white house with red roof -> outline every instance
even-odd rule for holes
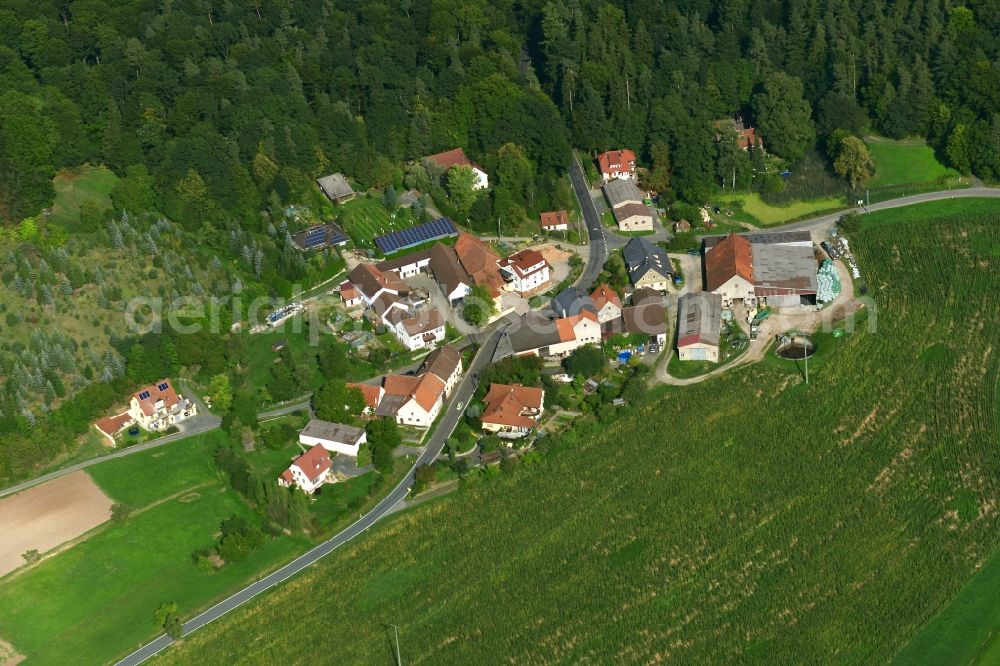
[[[142,388],[132,395],[128,412],[129,416],[143,428],[150,431],[165,429],[195,415],[198,411],[195,405],[176,392],[170,379],[163,379],[153,384]]]
[[[339,285],[339,292],[345,307],[350,308],[362,304],[362,298],[357,288],[350,281],[346,280]]]
[[[501,276],[507,283],[506,288],[523,296],[527,295],[540,289],[548,284],[550,280],[550,266],[541,253],[532,249],[526,249],[497,262]]]
[[[461,147],[424,157],[424,161],[435,165],[445,171],[455,167],[463,167],[471,169],[476,176],[476,181],[472,189],[479,190],[488,188],[489,183],[487,174],[480,166],[472,162],[466,155]]]
[[[599,284],[591,294],[591,298],[597,311],[598,320],[601,324],[618,319],[621,315],[622,307],[621,301],[617,293],[607,284]]]
[[[383,385],[385,393],[383,398],[375,411],[375,415],[395,418],[398,424],[424,428],[430,427],[442,408],[446,383],[434,374],[426,373],[419,376],[395,375],[388,375],[384,378]]]
[[[635,165],[636,167],[636,155],[632,150],[626,149],[620,150],[613,150],[602,153],[598,156],[598,165],[604,182],[608,182],[617,178],[634,180],[636,176]]]
[[[380,386],[375,386],[366,384],[352,383],[348,383],[346,388],[355,388],[361,392],[364,398],[365,406],[361,415],[369,415],[374,413],[385,394],[384,389]]]
[[[325,483],[331,480],[331,460],[329,454],[322,444],[317,444],[295,459],[291,465],[279,477],[278,484],[285,487],[297,486],[307,494],[312,494]]]
[[[543,412],[544,389],[519,385],[492,384],[484,399],[485,406],[481,418],[483,429],[495,433],[504,438],[522,438],[535,427]]]
[[[564,231],[568,230],[569,224],[569,216],[567,210],[542,212],[540,215],[540,223],[543,230],[548,232],[555,231]]]

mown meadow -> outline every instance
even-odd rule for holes
[[[865,326],[839,340],[805,386],[794,365],[769,362],[743,368],[694,386],[659,388],[590,441],[556,446],[541,462],[398,516],[288,583],[190,636],[156,660],[161,664],[284,663],[309,660],[320,654],[333,663],[387,663],[393,659],[390,622],[399,626],[404,663],[632,663],[662,660],[683,663],[886,663],[946,604],[998,545],[1000,459],[997,416],[1000,210],[994,202],[965,200],[872,214],[851,241],[874,298]],[[337,637],[318,653],[308,634]]]

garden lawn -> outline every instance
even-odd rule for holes
[[[54,179],[55,198],[49,222],[60,225],[71,232],[88,232],[96,230],[80,228],[80,208],[86,201],[96,205],[98,210],[102,212],[111,207],[110,193],[119,178],[111,171],[103,167],[92,168],[82,167],[79,173],[67,172],[60,172]]]
[[[29,570],[0,582],[0,635],[28,657],[28,663],[49,664],[100,664],[122,655],[163,631],[153,622],[153,614],[162,602],[177,601],[182,614],[188,617],[211,602],[238,589],[250,579],[304,551],[307,541],[288,537],[273,538],[244,562],[229,564],[213,574],[202,573],[191,560],[192,551],[212,545],[221,522],[234,514],[250,516],[251,511],[237,493],[219,483],[190,496],[168,501],[119,523],[109,523],[107,527],[83,542]]]
[[[227,438],[222,431],[216,430],[187,438],[150,450],[107,461],[88,468],[88,473],[113,501],[125,504],[134,510],[139,509],[165,497],[169,497],[188,488],[208,483],[216,483],[221,481],[212,461],[213,450]]]
[[[943,165],[937,160],[931,147],[922,143],[896,142],[885,139],[870,140],[867,145],[876,166],[875,174],[868,184],[871,188],[875,188],[935,182],[945,178],[958,178],[960,174],[956,171]]]
[[[409,209],[400,209],[396,211],[394,220],[388,213],[382,203],[381,197],[366,198],[362,196],[337,207],[338,220],[344,230],[351,238],[358,247],[375,249],[374,237],[394,231],[403,229],[413,225],[413,220]]]
[[[790,221],[839,209],[846,208],[846,204],[842,197],[832,197],[803,201],[797,201],[784,206],[776,206],[768,204],[762,201],[758,193],[725,194],[717,199],[724,204],[739,208],[753,219],[749,220],[761,226],[771,226]]]
[[[959,206],[947,202],[868,214],[850,240],[879,315],[841,341],[804,384],[794,365],[763,363],[737,368],[694,386],[658,388],[586,437],[553,436],[543,465],[516,467],[440,500],[396,515],[283,586],[199,631],[157,658],[157,664],[231,664],[244,658],[249,644],[258,663],[304,662],[315,658],[314,645],[299,638],[303,632],[352,638],[327,645],[326,660],[337,663],[390,663],[393,657],[385,622],[395,622],[408,663],[463,664],[497,661],[544,663],[766,663],[778,666],[813,660],[846,664],[886,663],[962,588],[1000,543],[1000,458],[996,395],[1000,373],[1000,276],[995,249],[1000,243],[1000,212],[990,200]]]

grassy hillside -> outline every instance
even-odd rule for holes
[[[853,244],[877,305],[876,331],[860,330],[840,340],[804,386],[794,367],[769,361],[691,387],[660,389],[593,440],[559,449],[540,464],[397,517],[296,579],[188,638],[157,661],[162,664],[225,664],[245,661],[249,644],[256,662],[309,661],[314,644],[299,639],[306,631],[350,638],[329,643],[325,655],[335,663],[386,663],[392,660],[390,622],[400,625],[404,659],[411,663],[630,663],[660,661],[695,663],[838,661],[844,663],[885,663],[943,606],[997,546],[1000,459],[997,416],[1000,214],[995,202],[965,201],[871,214]]]
[[[923,143],[903,142],[896,142],[886,139],[869,139],[868,147],[876,166],[875,174],[868,185],[873,188],[913,184],[936,182],[946,178],[958,178],[958,172],[943,165],[937,160],[931,147]]]

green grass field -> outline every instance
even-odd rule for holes
[[[337,218],[342,227],[358,247],[374,249],[375,245],[373,241],[373,237],[412,226],[414,222],[408,209],[399,209],[395,214],[395,219],[392,218],[383,205],[380,197],[367,198],[363,196],[341,205],[336,208]]]
[[[119,178],[111,171],[103,167],[94,168],[84,167],[78,173],[62,172],[56,176],[53,182],[56,194],[49,221],[63,227],[72,232],[93,230],[80,228],[80,207],[88,202],[93,203],[100,212],[106,210],[112,206],[109,195]]]
[[[497,660],[537,663],[886,663],[957,593],[1000,543],[1000,460],[996,395],[1000,370],[998,354],[1000,212],[995,202],[968,200],[874,213],[851,241],[875,302],[865,326],[841,339],[804,385],[793,364],[757,363],[689,387],[661,387],[590,439],[556,447],[543,464],[524,468],[395,517],[294,580],[189,637],[156,660],[161,664],[226,664],[239,661],[251,643],[257,662],[306,662],[314,652],[302,631],[352,637],[329,646],[328,659],[337,663],[391,663],[391,623],[398,624],[406,662],[462,665]]]
[[[758,193],[724,194],[718,198],[722,205],[737,206],[749,217],[749,221],[760,226],[771,226],[812,215],[816,215],[846,207],[846,202],[841,198],[833,197],[804,201],[797,201],[786,206],[776,206],[768,204],[762,201]]]
[[[874,188],[937,182],[946,178],[958,178],[960,174],[954,170],[943,165],[937,160],[931,147],[924,144],[917,144],[910,142],[896,142],[885,139],[869,140],[868,147],[876,166],[875,174],[868,186]]]
[[[28,570],[0,580],[0,636],[29,657],[27,663],[103,663],[160,633],[152,614],[161,603],[175,600],[186,615],[235,590],[260,572],[273,567],[303,551],[308,543],[302,538],[276,537],[244,562],[230,564],[209,575],[198,570],[191,561],[192,551],[212,544],[222,520],[234,514],[250,516],[252,512],[241,497],[222,482],[211,465],[209,453],[222,434],[217,432],[172,444],[167,447],[111,461],[89,468],[94,479],[114,500],[127,503],[137,511],[124,522],[106,524],[86,540]]]

